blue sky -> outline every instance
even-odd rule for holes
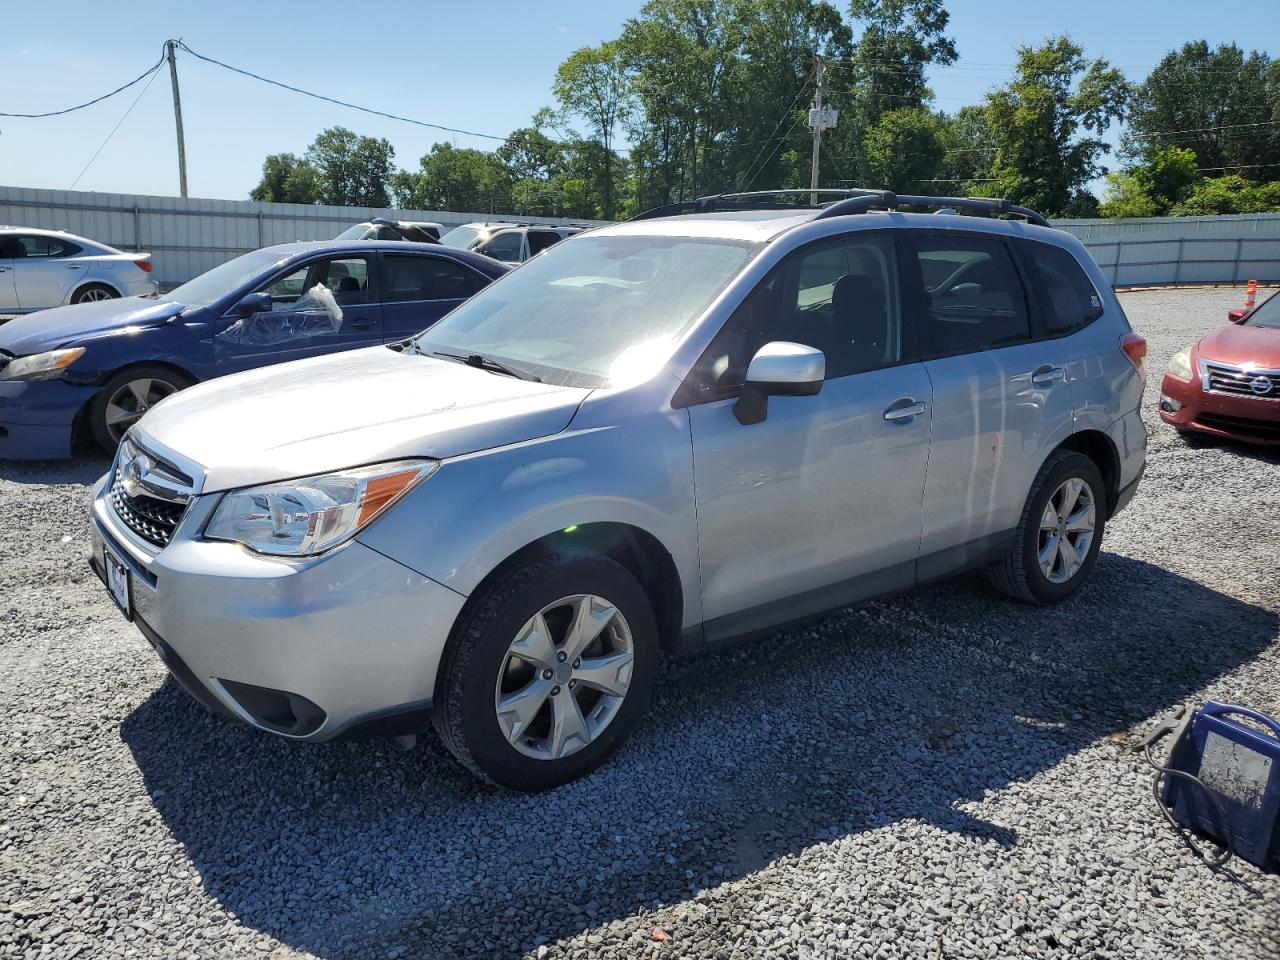
[[[237,0],[210,3],[139,0],[128,7],[68,0],[54,4],[9,0],[0,19],[0,111],[31,112],[58,109],[97,96],[139,74],[158,57],[165,38],[182,36],[195,50],[264,75],[386,111],[442,124],[500,134],[526,123],[535,110],[551,102],[550,87],[556,66],[571,50],[616,36],[624,20],[638,11],[642,0],[449,3],[376,0],[362,4],[313,0],[305,5]],[[1023,0],[951,0],[952,29],[961,57],[956,67],[932,72],[938,107],[952,112],[1008,77],[1015,47],[1066,31],[1093,56],[1105,56],[1135,79],[1143,76],[1165,51],[1193,38],[1280,53],[1273,0],[1075,0],[1068,4]],[[327,105],[226,72],[179,53],[191,196],[242,199],[257,181],[262,159],[268,152],[301,152],[320,129],[339,124],[392,141],[400,166],[416,167],[418,158],[444,134]],[[177,195],[177,175],[168,71],[162,71],[83,177],[80,173],[142,87],[66,117],[38,120],[0,118],[0,185],[67,188],[80,176],[77,189]],[[491,142],[457,136],[461,146],[492,146]]]

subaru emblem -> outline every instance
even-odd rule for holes
[[[139,453],[125,465],[123,472],[122,483],[125,493],[131,497],[135,497],[143,490],[143,478],[151,471],[153,464],[147,455]]]

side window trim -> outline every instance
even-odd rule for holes
[[[1029,334],[1026,338],[977,350],[962,350],[933,354],[921,349],[918,356],[921,361],[937,360],[1018,346],[1044,339],[1040,334],[1043,328],[1037,300],[1033,297],[1027,272],[1023,267],[1015,244],[1006,236],[975,230],[927,228],[913,228],[902,232],[908,236],[911,253],[909,261],[915,275],[913,279],[914,297],[919,318],[923,318],[928,309],[924,299],[926,288],[919,263],[920,241],[926,238],[977,240],[994,243],[1006,251],[1018,279],[1023,304],[1027,314]]]

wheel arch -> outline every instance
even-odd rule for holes
[[[469,608],[491,585],[536,556],[552,553],[570,556],[583,552],[604,555],[618,563],[634,575],[653,605],[661,645],[665,652],[674,652],[680,635],[684,608],[683,586],[675,560],[659,539],[643,528],[624,522],[598,521],[569,527],[546,534],[513,552],[490,571],[473,590],[456,623],[464,622]]]
[[[1091,429],[1085,429],[1072,434],[1056,447],[1054,453],[1058,450],[1068,450],[1080,453],[1093,461],[1102,475],[1106,489],[1108,517],[1113,511],[1118,500],[1120,485],[1120,456],[1113,440],[1103,431]]]
[[[84,281],[75,286],[69,294],[66,300],[66,304],[73,304],[77,296],[84,290],[89,287],[98,286],[104,287],[114,292],[116,298],[122,298],[124,295],[123,291],[116,285],[106,280],[94,279],[85,279]]]
[[[118,374],[142,367],[158,367],[171,371],[186,380],[186,388],[200,382],[200,378],[181,365],[166,359],[147,359],[134,361],[101,373],[98,377],[96,384],[97,390],[83,402],[73,418],[72,434],[73,442],[77,443],[93,439],[90,424],[90,412],[95,402],[108,382]]]

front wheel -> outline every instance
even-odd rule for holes
[[[189,381],[176,371],[157,365],[144,365],[121,371],[109,379],[103,388],[90,403],[88,414],[90,431],[97,442],[107,453],[113,454],[129,428],[158,402],[190,385]]]
[[[1010,554],[990,569],[990,576],[995,586],[1013,598],[1036,604],[1054,603],[1065,599],[1080,588],[1095,563],[1102,539],[1106,517],[1106,493],[1100,471],[1090,458],[1074,451],[1058,451],[1048,459],[1035,478],[1017,529]]]
[[[433,721],[446,747],[472,772],[501,785],[523,791],[542,790],[579,777],[607,760],[627,737],[647,705],[658,657],[657,631],[651,603],[636,579],[620,565],[601,555],[567,557],[548,555],[523,564],[476,597],[446,651],[437,682]]]

